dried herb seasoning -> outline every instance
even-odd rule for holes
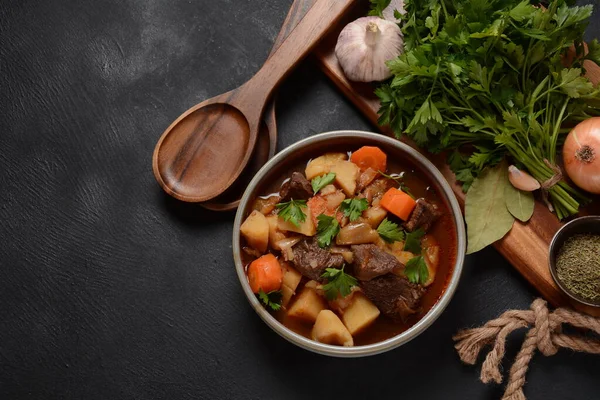
[[[568,239],[564,244],[560,250],[557,258],[556,269],[559,279],[570,291],[584,299],[595,302],[600,300],[600,235],[594,234],[578,234]]]

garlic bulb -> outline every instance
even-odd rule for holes
[[[396,10],[401,14],[405,14],[406,12],[404,8],[404,1],[402,0],[391,0],[389,5],[382,11],[383,18],[389,21],[396,22],[398,21],[394,15],[394,11]]]
[[[534,191],[540,188],[541,186],[539,182],[525,171],[522,171],[513,165],[508,167],[508,175],[510,183],[517,189],[529,192]]]
[[[385,62],[394,59],[402,53],[403,47],[403,39],[401,31],[397,24],[377,17],[372,16],[360,18],[346,26],[342,31],[339,36],[335,51],[338,60],[347,78],[353,81],[365,82],[380,81],[390,77],[391,73]]]

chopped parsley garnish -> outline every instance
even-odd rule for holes
[[[345,216],[349,217],[350,221],[354,221],[359,218],[362,214],[368,207],[368,201],[365,199],[351,198],[353,199],[347,199],[342,202],[340,206],[341,211],[343,211]]]
[[[327,279],[328,283],[322,287],[328,300],[335,300],[339,294],[342,298],[348,296],[351,292],[351,288],[358,285],[356,278],[344,272],[344,267],[341,268],[343,269],[327,268],[325,273],[322,274],[321,278]]]
[[[336,174],[334,173],[329,173],[312,179],[311,183],[314,194],[317,194],[321,189],[330,184],[335,180]]]
[[[406,265],[405,270],[405,274],[407,278],[411,283],[419,284],[423,284],[428,281],[429,275],[429,271],[427,265],[423,256],[418,256],[409,260]]]
[[[336,218],[328,216],[324,214],[320,214],[317,218],[318,222],[317,227],[317,239],[318,245],[322,248],[329,247],[334,237],[339,233],[340,229],[339,224]]]
[[[265,306],[270,308],[274,311],[278,311],[281,309],[282,295],[281,291],[272,291],[266,294],[261,288],[257,295],[259,299]]]
[[[417,231],[411,232],[407,234],[404,246],[404,250],[412,253],[416,255],[420,255],[422,251],[421,244],[421,238],[426,234],[422,229],[418,229]]]
[[[387,242],[391,243],[404,240],[405,236],[404,231],[399,228],[398,224],[395,223],[385,218],[381,223],[377,229],[377,231],[382,239]]]
[[[306,214],[302,210],[302,208],[306,208],[307,204],[305,200],[293,200],[287,202],[279,203],[275,206],[279,211],[278,215],[285,221],[293,224],[297,227],[306,220]]]

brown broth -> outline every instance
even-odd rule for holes
[[[403,181],[416,198],[424,198],[436,204],[442,212],[442,216],[428,232],[436,239],[440,246],[440,259],[434,282],[430,285],[422,299],[420,311],[401,324],[381,315],[369,328],[354,337],[354,345],[366,345],[383,341],[404,332],[421,319],[437,302],[444,292],[450,279],[452,270],[456,260],[457,244],[456,232],[451,212],[447,204],[423,173],[388,157],[388,173],[404,173]],[[283,310],[273,314],[282,324],[300,335],[311,338],[312,324],[306,323],[287,316],[287,312]],[[301,163],[284,172],[280,178],[263,187],[261,193],[264,197],[279,192],[282,182],[289,178],[294,171],[303,172],[307,163]],[[243,257],[243,261],[246,266],[253,260],[248,257]],[[296,292],[300,291],[308,279],[304,278]]]

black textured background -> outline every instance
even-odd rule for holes
[[[449,308],[427,332],[408,345],[378,357],[350,360],[332,359],[302,351],[272,333],[249,308],[235,276],[230,243],[233,214],[214,214],[167,198],[155,183],[151,169],[151,154],[159,136],[172,120],[193,104],[242,84],[258,69],[266,57],[292,0],[1,0],[0,13],[0,399],[303,399],[307,398],[498,399],[503,389],[478,383],[479,368],[460,365],[450,337],[460,328],[479,325],[509,308],[526,308],[537,294],[493,249],[468,257],[463,280]],[[281,88],[278,104],[280,148],[312,133],[338,129],[373,129],[310,61],[306,60]],[[532,363],[526,391],[530,399],[596,399],[600,397],[600,358],[563,351],[550,359],[537,354]],[[511,339],[508,355],[512,360],[522,340],[522,332]]]

